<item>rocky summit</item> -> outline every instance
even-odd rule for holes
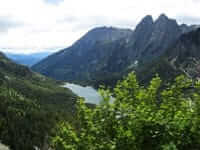
[[[92,83],[99,84],[109,82],[108,84],[111,84],[115,81],[119,79],[126,73],[138,69],[138,66],[144,66],[150,63],[154,60],[163,55],[166,51],[168,49],[175,44],[178,39],[184,34],[196,30],[197,26],[178,25],[176,20],[168,18],[166,15],[162,14],[154,21],[150,15],[144,17],[134,30],[123,29],[103,27],[94,29],[90,31],[79,40],[70,47],[62,50],[48,57],[32,67],[33,70],[41,73],[45,75],[59,80],[63,80],[81,83],[94,84]]]

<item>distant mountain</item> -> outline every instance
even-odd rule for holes
[[[135,70],[139,67],[150,63],[164,54],[168,48],[175,44],[178,39],[184,34],[196,30],[197,26],[178,25],[176,20],[168,18],[166,15],[162,14],[158,18],[157,20],[153,21],[152,17],[148,15],[149,16],[144,17],[140,23],[136,27],[134,31],[130,30],[126,30],[114,28],[100,28],[94,29],[90,31],[78,41],[70,47],[60,51],[48,57],[32,67],[32,69],[43,74],[54,78],[60,80],[64,80],[81,83],[93,84],[97,85],[105,83],[110,85],[119,79],[128,72]]]
[[[40,53],[26,54],[19,54],[9,53],[5,53],[7,57],[14,61],[15,62],[19,64],[25,65],[30,67],[35,64],[37,63],[52,53],[48,52],[38,52]]]
[[[52,55],[48,57],[32,67],[33,70],[40,72],[45,75],[61,80],[73,80],[79,78],[84,80],[86,74],[87,74],[89,65],[95,64],[99,59],[107,55],[108,56],[109,51],[105,51],[104,48],[105,46],[122,39],[129,37],[133,32],[132,30],[114,28],[110,27],[103,27],[99,28],[96,28],[90,31],[74,44],[70,47]],[[105,63],[103,61],[103,59],[101,63]],[[83,76],[79,75],[83,73]]]

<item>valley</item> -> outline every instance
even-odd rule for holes
[[[71,45],[54,53],[47,52],[43,53],[35,53],[30,55],[7,53],[0,52],[0,142],[8,146],[10,150],[35,150],[36,146],[40,150],[133,150],[196,150],[200,149],[200,116],[200,25],[181,24],[164,14],[160,14],[156,19],[152,15],[147,15],[133,28],[124,28],[100,26],[91,29],[85,34]],[[47,32],[46,29],[41,31],[41,34]],[[0,144],[0,149],[7,148]],[[64,37],[57,37],[56,41]],[[73,22],[73,18],[67,18]],[[59,29],[59,33],[64,30]]]
[[[6,56],[15,62],[19,64],[24,65],[31,67],[33,65],[37,63],[52,53],[48,52],[40,52],[40,53],[24,54],[19,54],[9,53],[5,53]]]

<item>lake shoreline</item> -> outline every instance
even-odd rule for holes
[[[72,83],[65,82],[62,86],[62,87],[70,89],[71,91],[80,97],[83,97],[84,98],[86,103],[93,104],[99,104],[102,99],[101,95],[100,95],[96,89],[90,86],[84,86]]]

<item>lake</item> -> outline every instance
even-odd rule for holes
[[[97,104],[99,104],[102,99],[102,98],[98,92],[92,87],[88,86],[84,87],[76,84],[71,83],[67,83],[63,86],[67,88],[68,88],[74,92],[72,93],[74,93],[81,97],[85,98],[86,103]]]

